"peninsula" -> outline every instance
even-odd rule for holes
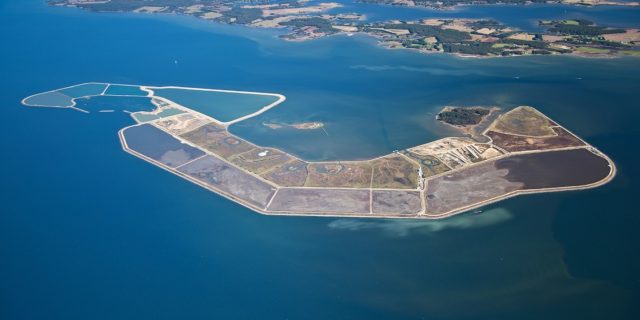
[[[460,107],[445,109],[441,119],[452,124],[477,126],[489,121],[478,137],[449,137],[401,150],[371,160],[316,162],[307,161],[278,149],[259,146],[230,133],[229,126],[268,111],[285,101],[285,97],[279,94],[194,88],[141,86],[100,83],[86,83],[29,96],[21,101],[25,106],[64,108],[85,112],[92,111],[78,107],[77,100],[90,107],[92,100],[98,97],[142,97],[151,101],[155,109],[132,112],[131,117],[136,123],[120,130],[118,134],[124,151],[257,212],[270,215],[335,216],[439,219],[457,214],[514,196],[524,194],[593,188],[610,181],[616,172],[614,163],[604,154],[532,107],[522,106],[492,117],[482,109],[475,107],[467,111]],[[448,116],[451,111],[463,116]]]
[[[335,2],[312,3],[306,0],[278,1],[261,1],[251,2],[232,0],[184,0],[176,1],[154,0],[48,0],[51,5],[76,7],[97,12],[129,12],[155,14],[184,14],[219,23],[244,25],[259,28],[280,28],[287,31],[279,37],[291,41],[304,41],[338,34],[351,35],[358,33],[375,37],[383,47],[410,49],[425,53],[447,53],[470,57],[491,57],[533,55],[553,55],[566,54],[595,57],[625,55],[638,56],[640,52],[640,31],[636,29],[624,29],[601,26],[586,20],[539,21],[540,26],[546,28],[544,32],[536,33],[525,32],[489,19],[427,19],[411,21],[397,20],[378,22],[367,22],[365,16],[357,12],[347,13],[331,13],[335,9],[343,6]],[[526,4],[539,1],[513,1],[504,2],[489,0],[481,2],[464,0],[443,1],[366,0],[372,2],[422,6],[441,5],[447,7],[462,4],[486,4],[497,3]],[[540,1],[546,3],[560,3],[580,5],[598,5],[602,4],[637,5],[637,2],[622,2],[591,0],[559,0],[555,1]]]

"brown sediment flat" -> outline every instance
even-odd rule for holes
[[[304,185],[308,175],[307,168],[308,163],[303,161],[295,160],[294,161],[278,166],[272,170],[261,175],[264,178],[271,181],[280,186],[287,187],[302,186]]]
[[[612,170],[608,160],[584,148],[564,150],[515,155],[468,168],[428,181],[427,192],[427,214],[441,214],[503,196],[517,190],[538,189],[543,189],[586,186],[599,182],[608,177]]]
[[[506,177],[509,171],[506,169],[497,170],[493,161],[468,168],[446,175],[444,175],[428,181],[426,193],[427,195],[427,214],[441,214],[455,210],[497,197],[522,188],[523,183],[508,181]]]
[[[259,209],[264,209],[275,192],[275,188],[268,184],[244,172],[213,156],[208,155],[204,157],[187,164],[177,170],[188,175],[208,185],[220,190],[225,193],[240,199],[250,204]]]
[[[551,127],[551,124],[546,117],[533,108],[525,106],[520,106],[498,117],[492,126],[493,129],[502,133],[529,136],[546,136],[554,134]]]
[[[418,165],[399,155],[395,155],[377,159],[371,162],[373,169],[373,173],[372,188],[387,188],[410,189],[415,189],[417,185],[417,175]]]
[[[374,214],[418,214],[422,209],[421,196],[419,191],[408,191],[386,190],[373,190],[372,195],[372,210]]]
[[[228,133],[226,129],[216,124],[211,123],[182,135],[181,137],[209,151],[226,159],[238,154],[243,153],[256,148],[256,146],[242,139],[237,138]]]
[[[204,155],[202,151],[183,143],[171,135],[149,124],[142,124],[144,125],[134,126],[124,129],[122,133],[129,149],[147,157],[155,160],[169,167],[176,167]]]
[[[207,142],[214,141],[227,136],[226,130],[222,127],[213,123],[210,123],[199,127],[194,130],[185,133],[180,135],[184,139],[194,143],[195,144],[205,147]]]
[[[574,147],[584,145],[580,140],[564,129],[560,127],[554,127],[553,130],[558,136],[542,137],[531,137],[505,134],[500,132],[492,131],[487,132],[486,135],[490,137],[495,145],[509,152],[539,150],[547,150],[568,147]]]
[[[481,142],[489,142],[489,138],[482,134],[486,129],[492,125],[495,121],[502,113],[500,108],[496,107],[492,107],[490,113],[477,125],[473,127],[471,134],[474,140]]]
[[[284,212],[290,212],[338,214],[342,213],[365,214],[370,213],[370,190],[323,189],[280,188],[266,211]]]
[[[586,149],[567,150],[517,155],[495,161],[497,169],[509,171],[505,177],[507,180],[523,184],[525,189],[534,189],[563,187],[588,185],[602,180],[608,176],[611,170],[608,160]]]
[[[339,187],[366,188],[370,187],[372,172],[371,165],[367,162],[357,162],[341,163],[338,162],[334,163],[311,163],[308,167],[308,178],[305,186],[310,187]]]
[[[260,174],[270,169],[288,162],[294,159],[294,158],[287,154],[278,150],[270,148],[257,148],[235,156],[230,161],[242,168],[254,173]]]

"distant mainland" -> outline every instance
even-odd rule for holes
[[[235,0],[217,1],[182,0],[169,2],[162,0],[48,0],[51,5],[76,7],[99,12],[128,12],[158,14],[183,14],[221,23],[245,25],[260,28],[281,28],[289,31],[280,38],[291,41],[304,41],[339,34],[352,35],[356,33],[365,34],[376,38],[381,46],[414,50],[424,53],[446,53],[469,57],[491,57],[537,55],[558,55],[565,54],[589,57],[640,56],[640,30],[629,28],[613,28],[582,19],[560,20],[542,20],[537,23],[544,30],[540,32],[526,32],[490,19],[425,19],[413,21],[395,20],[380,22],[368,22],[362,13],[330,13],[343,5],[335,2],[312,3],[306,0],[279,2],[266,1],[253,3]],[[639,2],[631,2],[596,0],[511,0],[507,2],[498,0],[449,0],[443,1],[421,0],[362,0],[367,3],[426,7],[444,9],[460,5],[485,4],[505,4],[522,5],[537,3],[589,6],[607,5],[638,6]]]

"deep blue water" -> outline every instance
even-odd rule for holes
[[[0,99],[2,108],[0,186],[0,319],[574,319],[637,319],[640,314],[639,218],[634,199],[640,192],[636,145],[640,134],[640,59],[585,59],[557,57],[476,60],[380,49],[365,37],[334,37],[306,43],[286,43],[274,38],[273,32],[213,25],[185,17],[124,14],[94,14],[72,9],[46,7],[41,0],[0,1]],[[401,221],[261,216],[121,151],[116,131],[133,122],[121,109],[142,109],[148,106],[135,98],[117,107],[113,99],[101,100],[98,109],[115,109],[114,114],[22,107],[19,100],[31,94],[88,81],[203,87],[283,93],[288,101],[255,119],[232,127],[232,131],[260,144],[279,146],[308,159],[365,158],[427,141],[447,133],[432,123],[434,113],[444,104],[534,105],[611,156],[620,171],[613,183],[592,190],[518,197],[487,207],[481,215],[464,215],[440,221]],[[310,119],[325,121],[328,134],[265,130],[260,120],[301,121]],[[524,14],[521,7],[509,7],[505,13]]]

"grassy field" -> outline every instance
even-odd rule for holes
[[[373,166],[373,174],[372,187],[377,188],[387,188],[414,189],[417,185],[417,177],[418,165],[411,162],[402,156],[395,155],[371,161],[371,165]]]
[[[595,54],[605,54],[609,53],[609,50],[605,49],[596,48],[588,47],[579,47],[575,49],[577,52]]]
[[[640,51],[624,50],[625,51],[620,51],[621,54],[625,55],[636,56],[640,56]]]
[[[372,169],[369,162],[361,161],[363,162],[354,162],[342,164],[338,162],[334,163],[312,163],[307,167],[308,173],[308,178],[304,186],[313,187],[338,187],[361,188],[366,188],[370,187],[372,174]]]
[[[493,130],[509,134],[512,134],[528,136],[552,136],[556,133],[551,129],[550,124],[547,119],[532,108],[528,107],[518,107],[500,116],[495,122],[492,127]]]

